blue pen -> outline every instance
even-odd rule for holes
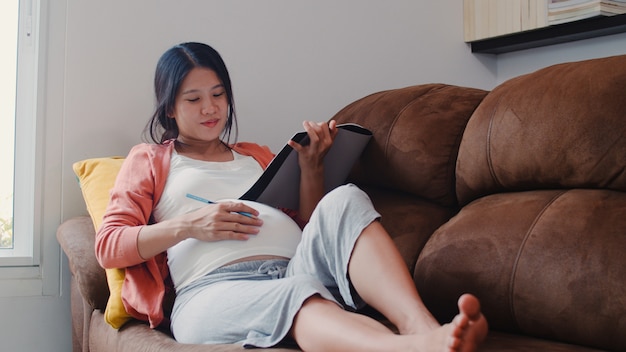
[[[188,198],[196,200],[204,203],[211,204],[215,204],[216,202],[211,201],[207,199],[191,194],[187,193],[186,196]],[[247,217],[253,218],[254,217],[253,214],[246,212],[236,212],[239,214],[243,215]]]

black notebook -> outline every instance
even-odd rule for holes
[[[299,197],[300,171],[297,152],[287,144],[280,150],[257,181],[240,199],[255,201],[277,207],[292,209],[299,209]],[[325,193],[345,183],[346,179],[354,164],[373,135],[370,130],[356,124],[349,123],[336,125],[338,132],[331,147],[324,158],[325,182]],[[291,139],[303,145],[308,144],[308,136],[306,132],[300,132],[294,135]]]

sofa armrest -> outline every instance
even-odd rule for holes
[[[63,250],[68,257],[70,270],[76,281],[80,293],[85,301],[95,309],[99,309],[104,310],[109,296],[109,291],[106,278],[105,270],[100,266],[95,257],[95,232],[93,223],[88,216],[78,216],[80,217],[71,218],[62,223],[57,230],[57,238]]]

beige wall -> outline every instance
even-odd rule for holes
[[[609,56],[626,54],[626,33],[622,33],[613,35],[543,47],[516,52],[498,55],[497,60],[497,84],[506,80],[522,74],[528,73],[547,66],[564,62],[577,61]]]

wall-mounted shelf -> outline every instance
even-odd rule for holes
[[[471,42],[471,50],[475,53],[486,53],[497,54],[556,44],[619,33],[626,32],[626,14],[611,16],[601,16],[577,21],[554,25],[532,30],[481,40]]]

